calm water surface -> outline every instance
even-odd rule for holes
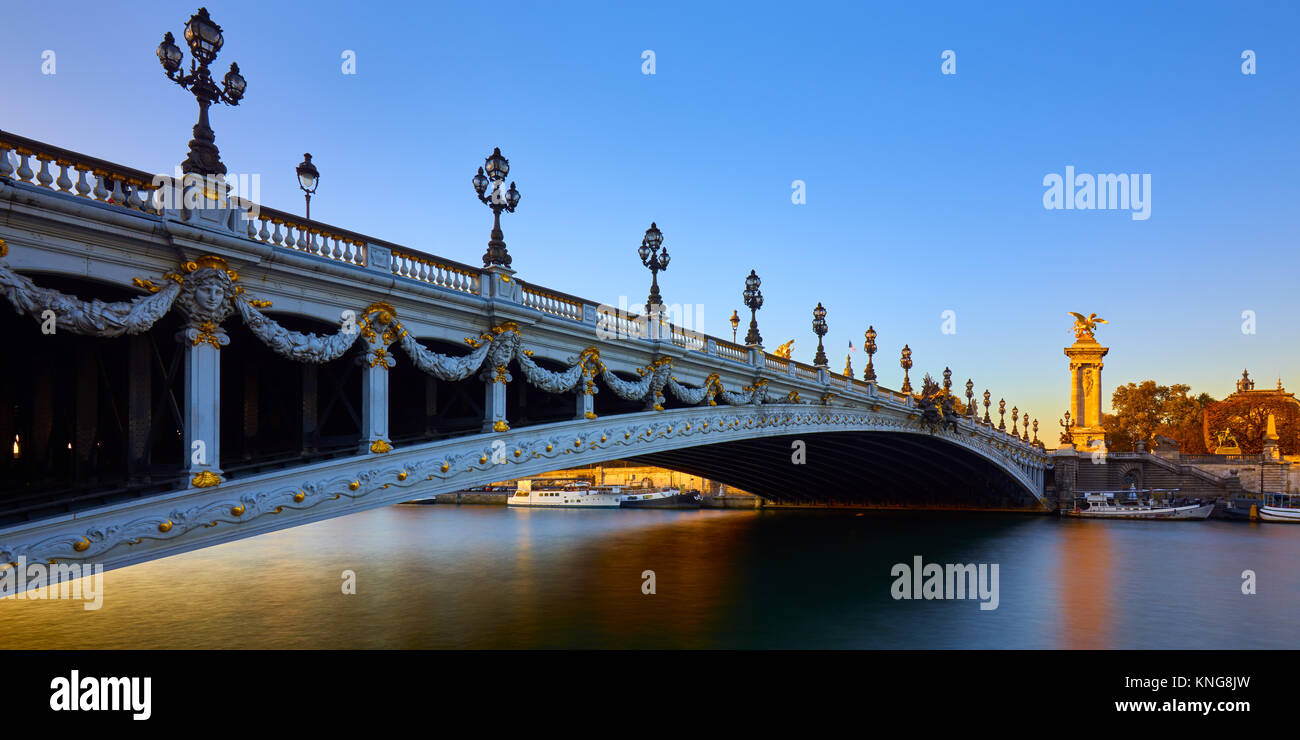
[[[393,506],[105,573],[103,609],[86,612],[80,602],[0,600],[0,647],[65,648],[1300,648],[1300,527],[1228,522],[1098,522],[1039,517],[930,515],[858,515],[853,512],[721,511],[522,510],[496,506]],[[981,612],[978,601],[895,601],[890,595],[892,564],[911,563],[914,554],[936,563],[999,563],[1000,608]],[[1257,595],[1242,595],[1242,570],[1257,573]],[[356,572],[357,595],[342,594],[342,571]],[[655,571],[657,594],[641,593],[644,570]]]

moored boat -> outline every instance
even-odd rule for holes
[[[1292,494],[1265,494],[1264,503],[1259,509],[1259,517],[1260,521],[1290,523],[1300,523],[1300,495]]]
[[[1257,521],[1259,517],[1259,509],[1262,505],[1262,501],[1257,498],[1234,498],[1219,505],[1212,516],[1216,518],[1239,521]]]
[[[1214,508],[1214,504],[1197,502],[1183,503],[1168,503],[1159,499],[1168,497],[1159,494],[1177,493],[1177,490],[1150,489],[1140,490],[1133,487],[1124,491],[1100,491],[1088,492],[1076,499],[1075,509],[1065,512],[1070,516],[1085,518],[1112,519],[1197,520],[1207,519]]]
[[[583,481],[527,480],[519,480],[514,493],[507,500],[508,506],[564,508],[622,508],[626,502],[646,503],[674,498],[681,493],[677,488],[629,488],[615,485],[599,486]]]
[[[702,496],[699,491],[684,491],[668,496],[661,496],[642,493],[638,495],[634,494],[623,501],[622,508],[664,508],[675,509],[700,508],[702,504]]]

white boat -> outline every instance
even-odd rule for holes
[[[1115,519],[1147,519],[1206,520],[1214,508],[1214,503],[1199,503],[1179,505],[1168,505],[1157,502],[1157,493],[1175,493],[1177,489],[1168,490],[1154,489],[1139,490],[1134,487],[1123,491],[1102,491],[1088,492],[1076,502],[1076,508],[1065,513],[1071,516],[1086,518]]]
[[[1266,494],[1265,503],[1259,509],[1259,517],[1261,521],[1291,523],[1300,523],[1300,495],[1286,494]]]
[[[515,491],[507,500],[508,506],[572,508],[622,508],[625,502],[649,502],[677,497],[681,492],[676,488],[635,488],[620,486],[598,486],[582,481],[550,480],[519,480]]]

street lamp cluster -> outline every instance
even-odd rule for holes
[[[182,166],[182,172],[206,176],[215,175],[224,176],[227,170],[221,160],[215,143],[215,135],[208,123],[208,110],[213,102],[224,102],[232,106],[238,105],[246,90],[246,81],[239,73],[238,64],[232,63],[219,88],[209,72],[209,65],[214,61],[224,43],[221,27],[212,21],[206,8],[201,8],[186,22],[184,36],[192,55],[189,74],[182,74],[181,69],[183,55],[170,31],[166,33],[156,52],[168,78],[194,94],[199,106],[199,120],[193,129],[194,137],[189,144],[189,154]]]
[[[509,268],[512,260],[507,250],[500,224],[501,211],[514,212],[521,197],[514,182],[510,183],[509,189],[503,192],[503,185],[510,168],[508,159],[503,156],[499,148],[494,148],[494,153],[485,159],[485,164],[471,180],[480,201],[492,209],[494,216],[494,225],[483,261],[485,267],[499,266]],[[491,193],[487,192],[490,185]]]
[[[652,273],[652,286],[646,305],[647,315],[663,310],[659,287],[657,283],[657,272],[666,271],[671,260],[666,245],[660,250],[664,236],[653,221],[650,228],[646,230],[642,243],[638,251],[641,261]]]
[[[746,346],[762,349],[762,339],[759,333],[756,318],[756,311],[763,306],[763,298],[760,288],[761,280],[753,269],[745,281],[746,286],[742,296],[744,304],[751,310],[751,320],[746,339]]]

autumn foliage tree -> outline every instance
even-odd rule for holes
[[[1265,398],[1235,397],[1210,405],[1205,416],[1205,432],[1212,438],[1215,433],[1226,428],[1232,431],[1238,442],[1243,454],[1252,455],[1261,453],[1269,414],[1274,415],[1281,453],[1286,454],[1295,454],[1297,450],[1297,441],[1300,437],[1300,408],[1294,402],[1280,398]]]
[[[1112,396],[1113,414],[1103,415],[1102,424],[1106,432],[1108,449],[1116,452],[1133,451],[1137,441],[1144,441],[1148,450],[1152,449],[1155,436],[1162,435],[1177,441],[1181,452],[1188,454],[1205,454],[1202,417],[1204,409],[1215,401],[1208,394],[1190,395],[1191,386],[1181,384],[1159,385],[1152,379],[1139,384],[1131,383],[1117,387]]]

